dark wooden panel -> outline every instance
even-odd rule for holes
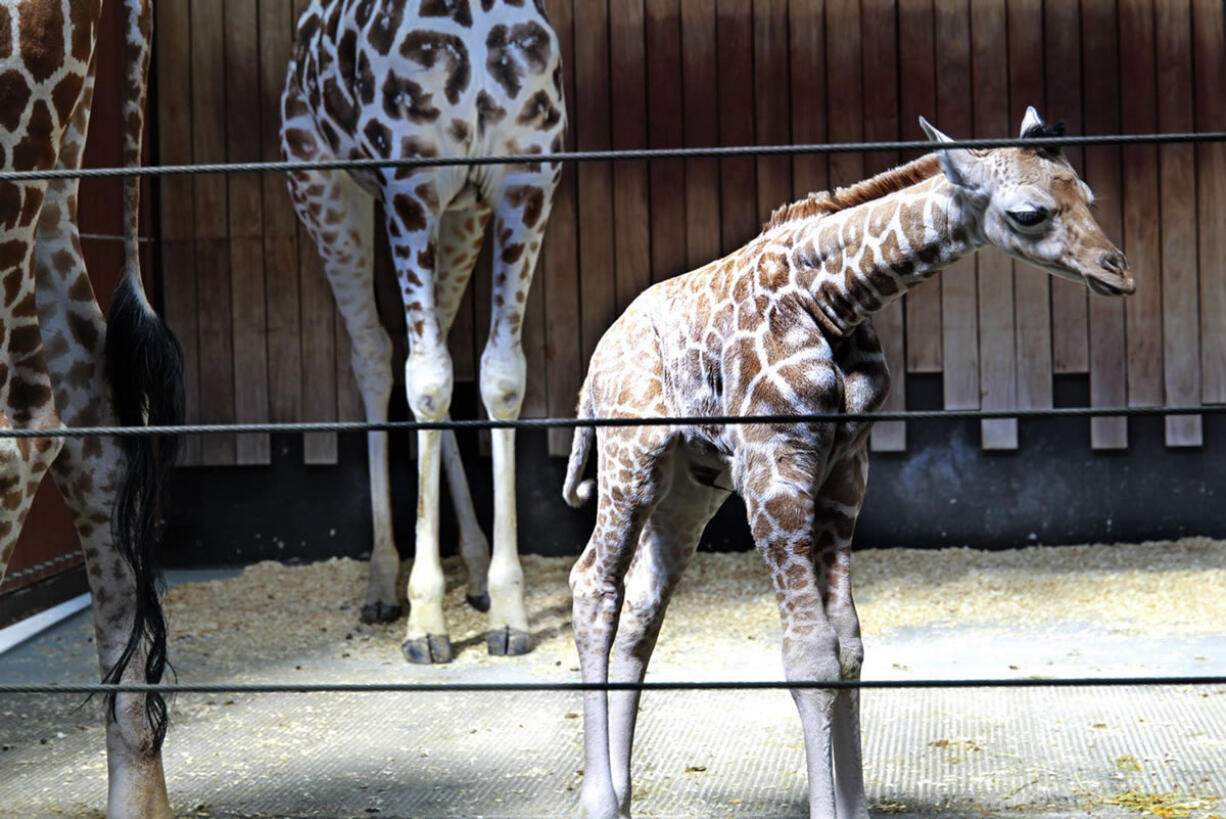
[[[196,291],[195,212],[194,182],[191,176],[167,176],[159,179],[160,225],[161,229],[160,264],[164,279],[163,298],[167,320],[179,339],[184,353],[184,379],[187,423],[200,423],[200,356]],[[160,93],[156,102],[159,134],[158,162],[168,164],[190,164],[192,160],[192,96],[181,91],[191,88],[192,52],[192,29],[189,3],[170,3],[157,10],[157,34],[155,42],[159,88],[165,85],[179,89],[180,93]],[[201,463],[201,437],[189,437],[184,441],[179,458],[180,465],[193,466]]]
[[[228,192],[227,176],[212,174],[193,176],[195,207],[195,256],[200,275],[197,282],[200,370],[199,403],[202,420],[207,423],[232,423],[235,419],[229,238],[227,215]],[[193,111],[192,143],[194,162],[224,162],[226,158],[226,105],[224,16],[210,3],[193,3],[191,9],[192,64],[191,87]],[[207,435],[202,442],[201,461],[207,465],[234,465],[236,458],[234,435]]]
[[[864,0],[861,13],[863,92],[867,101],[863,113],[863,134],[867,141],[890,141],[898,139],[898,74],[896,5],[894,0]],[[905,409],[905,336],[902,300],[897,300],[883,308],[873,319],[893,380],[883,410],[900,411]],[[874,451],[904,451],[906,447],[906,425],[901,422],[882,422],[873,427],[870,444]],[[899,160],[897,152],[871,151],[864,155],[864,175],[871,176],[895,166]]]
[[[577,169],[579,213],[579,269],[582,282],[581,328],[584,360],[588,360],[603,332],[613,319],[616,306],[615,290],[613,231],[612,170],[608,163],[581,163]],[[610,146],[608,15],[608,0],[585,0],[574,6],[575,58],[575,83],[582,90],[573,101],[577,146],[578,150],[607,150]]]
[[[905,139],[919,140],[926,138],[918,123],[919,116],[936,121],[938,127],[945,127],[937,118],[933,5],[932,0],[898,0],[898,44],[900,72],[900,136]],[[941,298],[942,276],[936,276],[908,292],[905,298],[907,372],[940,372],[942,367]],[[900,158],[906,161],[916,158],[917,154],[908,154]]]
[[[1204,143],[1196,147],[1200,298],[1202,395],[1204,403],[1226,403],[1226,147],[1220,143]],[[1211,0],[1194,0],[1193,11],[1196,131],[1226,131],[1226,60],[1224,56],[1222,3]]]
[[[1002,251],[989,247],[979,252],[977,259],[980,386],[981,407],[991,410],[1016,409],[1016,357],[1012,262]],[[1003,2],[972,3],[972,41],[974,136],[983,138],[1009,136],[1006,12]],[[981,441],[984,449],[1008,450],[1017,449],[1017,419],[981,421]]]
[[[577,222],[574,165],[569,163],[565,168],[556,194],[545,243],[547,265],[544,270],[546,317],[546,352],[549,366],[547,396],[550,416],[573,417],[583,365],[580,358],[578,256],[576,228]],[[576,99],[572,69],[574,54],[573,20],[571,0],[546,0],[545,6],[560,42],[563,62],[564,93],[568,102]],[[570,449],[572,429],[549,430],[549,452],[554,455],[566,455]],[[569,128],[566,137],[567,150],[574,149],[574,128]]]
[[[754,123],[748,112],[753,111],[752,6],[744,0],[716,0],[717,28],[717,47],[720,55],[718,77],[720,98],[719,121],[720,142],[724,145],[749,145],[754,140]],[[760,224],[757,218],[756,201],[751,192],[756,191],[756,171],[754,159],[720,159],[721,221],[721,243],[724,254],[735,250],[757,234]]]
[[[712,12],[710,0],[681,0],[682,49],[682,91],[684,106],[684,129],[685,145],[693,147],[705,147],[719,144],[719,98],[717,81],[716,18]],[[721,256],[719,163],[716,159],[689,160],[685,165],[686,268],[695,269]]]
[[[1085,101],[1085,132],[1089,134],[1119,133],[1119,58],[1115,0],[1082,0]],[[1090,294],[1089,301],[1090,398],[1093,406],[1117,407],[1126,404],[1126,372],[1123,300]],[[1089,147],[1085,152],[1085,179],[1095,192],[1097,203],[1095,217],[1109,238],[1116,243],[1121,242],[1122,224],[1120,151],[1116,146]],[[1094,449],[1126,449],[1128,444],[1127,418],[1096,418],[1091,420],[1091,444]]]
[[[266,294],[265,326],[268,374],[267,387],[269,419],[278,422],[300,421],[301,384],[300,314],[299,310],[297,221],[283,174],[265,174],[260,177],[263,189],[264,221],[264,271]],[[259,0],[262,158],[271,161],[280,159],[280,101],[287,65],[292,53],[294,17],[291,0]],[[313,247],[308,243],[303,251],[313,253]]]
[[[790,141],[789,42],[787,0],[753,0],[755,122],[755,139],[757,144],[786,144]],[[791,201],[791,162],[787,156],[757,158],[757,214],[759,223],[765,223],[774,209]]]
[[[1138,289],[1125,302],[1128,372],[1128,401],[1130,406],[1160,406],[1163,401],[1161,302],[1161,261],[1158,199],[1155,194],[1159,186],[1157,145],[1129,145],[1122,150],[1125,172],[1123,179],[1124,232],[1124,251],[1135,274]],[[1122,128],[1126,133],[1152,133],[1158,130],[1156,115],[1156,73],[1153,10],[1153,0],[1118,0],[1121,66],[1121,87],[1129,90],[1120,99]]]
[[[255,174],[231,175],[228,180],[229,257],[235,274],[231,278],[231,319],[233,331],[234,409],[236,419],[243,422],[266,422],[268,418],[268,373],[266,344],[263,201],[262,179]],[[262,157],[261,133],[251,125],[262,121],[260,77],[260,31],[257,5],[247,0],[224,0],[226,79],[226,157],[229,162],[259,161]],[[235,438],[237,464],[265,464],[270,462],[269,435],[242,435]]]
[[[647,146],[647,107],[645,37],[645,15],[643,0],[616,0],[610,6],[611,46],[611,100],[616,115],[612,116],[612,147],[616,149],[640,149]],[[613,164],[614,220],[615,224],[616,312],[620,313],[651,281],[650,237],[647,163],[622,161]]]
[[[791,0],[789,8],[791,116],[793,142],[797,144],[820,144],[826,140],[826,90],[824,0]],[[826,155],[813,153],[792,156],[793,199],[799,199],[828,187],[828,167]]]
[[[1164,341],[1164,381],[1167,406],[1195,406],[1200,404],[1200,379],[1198,287],[1196,264],[1197,237],[1195,185],[1195,148],[1191,145],[1164,145],[1159,147],[1162,269],[1162,326]],[[1164,0],[1156,4],[1155,31],[1157,65],[1158,119],[1165,131],[1190,131],[1193,127],[1191,13],[1189,0]],[[1199,446],[1202,441],[1201,416],[1169,416],[1166,420],[1166,441],[1169,446]]]
[[[1014,296],[1017,337],[1017,404],[1021,409],[1052,407],[1052,377],[1050,279],[1046,272],[1025,263],[1014,261]],[[1042,0],[1009,0],[1007,5],[1008,25],[1010,116],[1007,123],[1010,136],[1017,132],[1027,107],[1034,105],[1041,115],[1046,111],[1044,100]]]
[[[1044,7],[1044,19],[1047,119],[1066,121],[1074,131],[1082,120],[1080,16],[1078,3],[1069,1],[1063,2],[1047,2]],[[1086,373],[1089,367],[1088,354],[1086,287],[1081,284],[1062,279],[1053,279],[1051,283],[1052,293],[1052,308],[1053,368],[1056,373]],[[1072,148],[1066,152],[1073,165],[1079,172],[1085,170],[1081,149]]]
[[[647,87],[648,133],[649,145],[654,148],[681,148],[684,143],[684,119],[681,92],[682,85],[680,0],[645,0],[647,75],[652,78]],[[652,161],[649,169],[650,179],[651,280],[658,281],[686,271],[685,166],[681,160]]]
[[[978,324],[975,259],[967,257],[952,264],[941,273],[943,383],[945,407],[949,409],[977,408],[979,404]],[[934,5],[934,40],[941,44],[937,56],[937,127],[954,138],[965,137],[972,133],[973,126],[970,108],[966,103],[971,97],[971,56],[969,4],[964,0],[935,0]]]

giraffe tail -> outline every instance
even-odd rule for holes
[[[125,183],[125,259],[123,275],[111,301],[106,338],[106,364],[112,404],[118,423],[123,426],[170,425],[183,423],[183,352],[176,338],[151,305],[142,282],[138,244],[139,178],[129,176]],[[162,487],[176,460],[180,437],[137,435],[119,437],[124,459],[112,520],[116,547],[128,565],[136,588],[129,638],[116,664],[106,672],[105,682],[120,682],[132,660],[143,661],[145,682],[159,683],[166,666],[166,625],[157,592],[152,554],[157,540]],[[126,68],[124,164],[135,166],[140,163],[152,22],[151,0],[125,0],[129,63]],[[155,747],[160,747],[168,721],[166,705],[158,694],[148,694],[145,703],[146,715],[153,732]],[[116,702],[113,693],[108,699],[113,717]]]
[[[563,497],[570,506],[577,508],[583,505],[595,495],[596,481],[591,479],[581,480],[589,455],[595,435],[595,427],[582,426],[575,429],[563,492]],[[577,414],[580,419],[594,417],[589,396],[585,385]]]

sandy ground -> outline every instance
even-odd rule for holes
[[[573,814],[581,762],[577,695],[248,695],[178,696],[165,758],[172,799],[185,816],[567,816]],[[855,592],[866,638],[865,679],[1226,674],[1226,543],[1195,538],[1175,542],[1027,548],[1008,552],[867,550],[854,555]],[[865,693],[866,775],[875,816],[1185,816],[1202,819],[1226,814],[1226,692],[1223,688],[887,691]],[[173,659],[182,682],[577,680],[577,662],[569,629],[568,560],[526,556],[524,565],[535,650],[523,658],[491,658],[485,653],[483,616],[465,606],[462,570],[448,562],[448,616],[457,658],[445,668],[408,667],[399,656],[404,623],[365,627],[357,622],[367,565],[347,559],[296,567],[261,563],[229,579],[182,583],[166,593]],[[795,710],[785,692],[697,694],[678,692],[645,696],[636,763],[636,816],[791,816],[804,812],[803,756]],[[678,591],[653,661],[650,679],[780,679],[777,614],[769,582],[757,554],[698,554]],[[0,701],[0,816],[98,816],[105,801],[105,766],[97,704],[61,697],[11,697]],[[0,659],[2,680],[88,681],[97,674],[88,613]]]

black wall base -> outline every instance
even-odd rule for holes
[[[1226,461],[1219,450],[1226,435],[1226,417],[1205,415],[1205,447],[1193,449],[1166,448],[1160,416],[1129,420],[1130,449],[1119,452],[1091,451],[1088,419],[1031,419],[1019,423],[1019,449],[1014,452],[983,452],[979,447],[979,422],[915,422],[908,425],[908,452],[873,455],[868,492],[856,534],[857,547],[931,547],[968,545],[996,549],[1043,543],[1134,541],[1195,535],[1226,537]],[[371,540],[364,436],[342,435],[338,466],[303,467],[300,436],[275,436],[270,466],[180,469],[172,491],[163,564],[177,566],[246,563],[264,559],[313,561],[339,555],[360,556],[369,553]],[[573,510],[560,499],[565,460],[547,457],[543,432],[520,432],[518,448],[520,551],[548,555],[578,555],[591,530],[594,509]],[[391,435],[393,500],[397,541],[403,554],[411,554],[415,504],[415,466],[408,457],[408,435]],[[730,550],[752,547],[741,503],[733,497],[708,526],[703,548]],[[475,433],[460,438],[479,515],[488,533],[493,515],[490,460],[478,457]],[[908,376],[908,404],[911,409],[940,408],[940,376]],[[1056,382],[1056,405],[1073,406],[1089,403],[1085,377],[1061,377]],[[440,520],[444,547],[455,542],[454,521],[447,500]],[[455,406],[472,406],[475,396],[460,392]]]

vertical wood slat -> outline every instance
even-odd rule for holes
[[[579,321],[579,284],[577,280],[578,248],[576,231],[577,217],[574,163],[567,163],[556,191],[548,229],[545,238],[546,266],[544,270],[546,317],[546,352],[549,363],[547,399],[551,416],[567,417],[573,415],[583,366],[580,357]],[[571,0],[545,0],[547,12],[557,35],[562,53],[564,92],[566,100],[575,101],[573,17]],[[548,432],[550,455],[565,455],[569,453],[573,430],[559,427]],[[567,129],[565,144],[567,150],[574,150],[574,127]]]
[[[1047,272],[1025,263],[1014,260],[1014,300],[1017,346],[1017,406],[1023,409],[1050,408],[1053,404],[1050,279]],[[1020,124],[1028,106],[1035,106],[1041,115],[1045,114],[1043,60],[1042,0],[1008,0],[1008,30],[1010,113],[1008,124],[1012,133]]]
[[[988,247],[977,253],[978,283],[979,371],[981,407],[990,410],[1016,409],[1016,364],[1012,260],[996,248]],[[1009,135],[1006,14],[1003,2],[971,3],[974,133],[975,137],[986,138]],[[980,422],[982,448],[992,450],[1012,450],[1017,448],[1017,419],[999,419]]]
[[[301,398],[300,317],[299,313],[297,219],[287,191],[286,181],[281,174],[263,174],[264,268],[266,303],[267,392],[270,421],[279,422],[298,422]],[[280,160],[280,98],[293,45],[294,14],[291,0],[259,0],[262,158],[268,161]]]
[[[788,17],[787,0],[753,0],[754,110],[756,144],[786,144],[790,136],[790,105],[788,53]],[[764,224],[773,210],[791,201],[791,163],[787,156],[759,157],[757,161],[757,221]]]
[[[1137,281],[1137,291],[1126,299],[1127,387],[1129,406],[1161,406],[1163,399],[1161,300],[1161,260],[1158,199],[1158,146],[1150,144],[1125,146],[1122,152],[1125,172],[1123,180],[1124,224],[1124,250]],[[1157,102],[1153,0],[1118,0],[1121,87],[1129,90],[1120,99],[1122,130],[1127,133],[1152,133],[1157,131]]]
[[[937,127],[945,127],[937,117],[933,0],[897,0],[898,14],[898,34],[900,136],[905,139],[925,139],[924,134],[918,123],[920,115],[936,123]],[[940,372],[942,367],[941,298],[942,275],[938,275],[910,290],[904,298],[906,333],[906,371],[911,372]],[[902,156],[906,162],[917,157],[917,153]]]
[[[1202,398],[1204,403],[1226,403],[1226,261],[1226,185],[1226,147],[1220,143],[1204,143],[1196,147],[1200,299],[1200,319]],[[1222,3],[1211,0],[1194,0],[1193,12],[1196,131],[1226,131],[1226,62]]]
[[[319,255],[306,231],[300,226],[298,231],[299,255],[298,281],[299,295],[301,364],[300,417],[305,421],[336,421],[336,372],[335,307]],[[337,463],[337,442],[335,433],[308,433],[303,435],[303,462],[310,465],[328,465]],[[306,6],[308,0],[294,0],[296,20]]]
[[[1085,101],[1085,134],[1119,133],[1119,86],[1116,0],[1082,0]],[[1090,401],[1092,406],[1119,407],[1126,403],[1126,371],[1124,321],[1124,305],[1122,299],[1089,294]],[[1095,217],[1110,240],[1119,243],[1122,228],[1120,151],[1117,146],[1088,147],[1085,152],[1085,180],[1095,192],[1097,203]],[[1128,441],[1127,418],[1093,418],[1091,422],[1091,446],[1095,449],[1127,449]]]
[[[791,113],[793,142],[797,144],[816,144],[826,141],[826,94],[824,0],[790,0],[789,11]],[[797,199],[828,188],[828,168],[826,155],[820,154],[799,154],[792,157],[793,198]]]
[[[1164,343],[1164,382],[1167,406],[1197,406],[1200,401],[1200,375],[1197,261],[1195,150],[1193,145],[1164,145],[1159,147],[1162,268],[1162,323]],[[1156,4],[1155,31],[1157,65],[1158,119],[1165,130],[1190,131],[1193,126],[1191,17],[1189,0],[1165,0]],[[1166,442],[1168,446],[1199,446],[1202,441],[1201,416],[1167,416],[1166,421]]]
[[[589,360],[596,344],[613,318],[616,305],[614,265],[612,174],[611,164],[584,162],[577,167],[579,215],[579,271],[582,278],[581,329],[584,361]],[[608,0],[585,0],[574,5],[575,69],[576,87],[582,89],[573,102],[577,150],[607,150],[610,142]]]
[[[227,181],[229,252],[231,267],[231,317],[233,340],[234,413],[240,422],[264,422],[268,420],[268,373],[266,343],[262,181],[258,175],[231,175]],[[247,0],[224,0],[226,132],[226,157],[229,162],[259,161],[262,153],[261,133],[251,125],[262,121],[260,85],[251,80],[260,74],[260,30],[257,5]],[[235,436],[235,459],[237,464],[268,464],[271,456],[268,434]]]
[[[862,94],[860,0],[828,0],[826,10],[826,31],[828,136],[831,142],[860,142],[863,138],[863,112],[864,98]],[[829,155],[830,187],[849,185],[864,178],[864,158],[862,153],[839,153]]]
[[[647,144],[647,112],[645,30],[645,13],[643,0],[618,0],[610,4],[611,50],[611,100],[615,114],[612,118],[612,147],[619,150],[644,148]],[[620,313],[651,282],[650,234],[648,200],[648,167],[643,161],[613,163],[613,181],[615,240],[614,252],[616,272],[616,314]]]
[[[193,178],[195,209],[195,249],[198,271],[197,290],[199,321],[200,377],[199,404],[202,420],[208,423],[231,423],[235,420],[230,261],[227,216],[227,177],[220,175],[198,175]],[[226,158],[225,41],[224,16],[213,3],[193,2],[191,7],[192,65],[191,90],[193,110],[193,160],[197,162],[224,162]],[[234,465],[236,458],[234,434],[205,435],[201,445],[201,460],[204,465]]]
[[[158,179],[162,239],[160,266],[164,276],[164,302],[167,319],[178,338],[184,353],[184,379],[187,423],[199,423],[199,354],[196,288],[195,222],[193,189],[194,181],[191,176],[165,176]],[[168,3],[157,11],[156,59],[159,81],[180,89],[191,88],[192,50],[191,7],[189,2]],[[192,102],[190,94],[162,94],[157,99],[160,163],[189,165],[192,161]],[[179,459],[180,466],[195,466],[201,463],[201,440],[199,436],[189,436],[184,440]]]
[[[716,17],[712,12],[710,0],[681,0],[682,51],[682,97],[684,105],[684,143],[691,147],[705,147],[719,144],[719,97],[717,83]],[[720,216],[719,161],[714,159],[688,160],[685,166],[686,268],[692,270],[720,257]]]
[[[716,0],[717,49],[719,54],[718,86],[720,95],[719,122],[720,144],[725,145],[744,145],[753,143],[754,123],[746,113],[753,110],[752,6],[743,0]],[[756,166],[752,158],[721,158],[720,163],[721,217],[721,251],[726,254],[741,246],[755,235],[759,227],[755,201],[747,192],[756,190]]]
[[[949,266],[941,273],[942,343],[944,406],[948,409],[973,409],[979,407],[979,362],[975,259],[966,257]],[[942,45],[937,52],[937,127],[954,138],[970,134],[972,130],[971,113],[966,103],[972,96],[970,81],[971,65],[970,18],[967,0],[935,0],[934,5],[934,40]]]
[[[1047,112],[1045,119],[1062,120],[1074,126],[1081,121],[1081,54],[1079,5],[1072,1],[1066,2],[1048,2],[1044,4],[1044,22]],[[1051,282],[1053,357],[1053,370],[1058,373],[1085,373],[1089,370],[1088,351],[1086,287],[1082,284],[1054,278]],[[1078,172],[1084,171],[1083,153],[1080,148],[1072,147],[1064,151]]]
[[[648,84],[647,90],[648,140],[651,148],[681,148],[684,142],[680,21],[681,13],[679,0],[645,0],[646,20],[645,36]],[[682,160],[657,160],[649,164],[649,180],[651,248],[651,281],[659,281],[686,271],[685,214],[685,166]]]
[[[869,102],[863,112],[863,132],[866,142],[898,140],[898,73],[896,0],[863,0],[861,15],[863,95]],[[900,411],[906,408],[905,371],[906,359],[902,300],[895,300],[872,318],[893,380],[882,410]],[[906,447],[906,427],[904,422],[880,422],[873,426],[869,444],[874,451],[902,452]],[[898,163],[898,152],[872,151],[864,155],[864,174],[870,176],[885,171]]]

